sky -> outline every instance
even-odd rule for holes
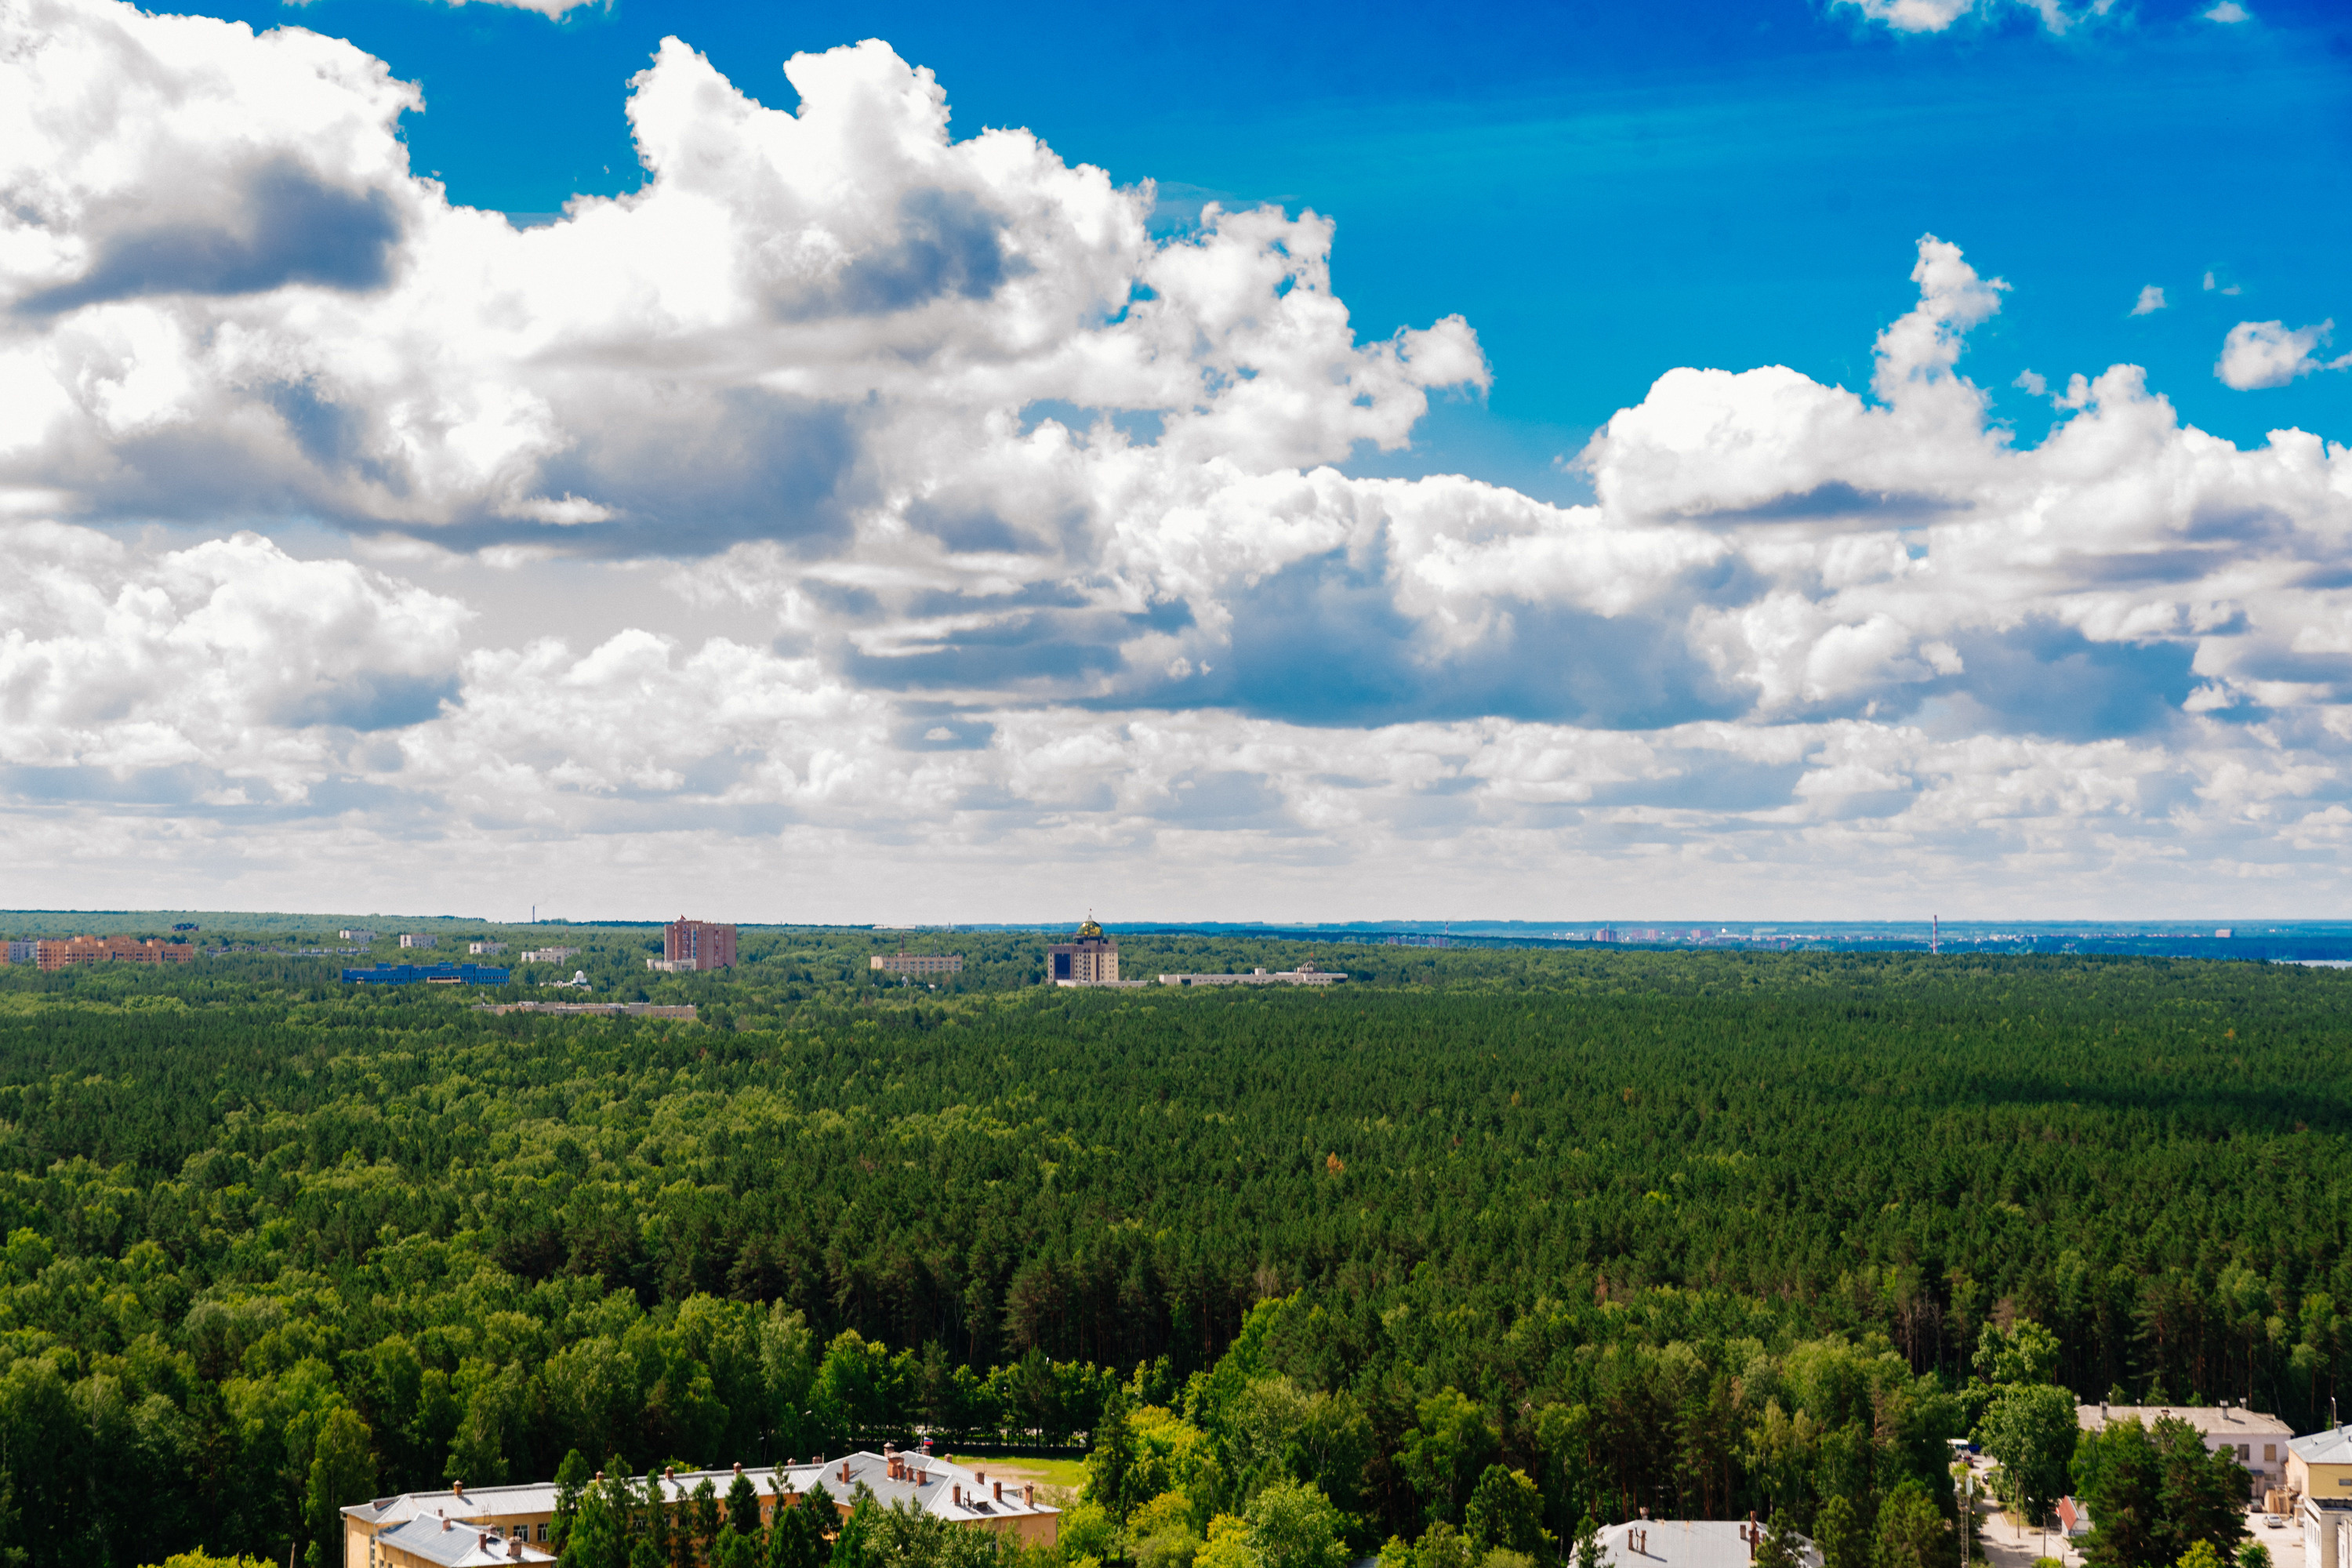
[[[906,922],[1038,919],[2319,918],[2346,912],[2352,807],[2352,18],[2326,5],[1759,0],[1738,5],[1013,8],[313,0],[168,15],[97,0],[0,0],[0,903]]]

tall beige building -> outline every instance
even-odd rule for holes
[[[1074,942],[1051,946],[1048,950],[1048,978],[1051,982],[1080,984],[1115,983],[1119,979],[1117,945],[1090,917],[1079,926]]]

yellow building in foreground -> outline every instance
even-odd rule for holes
[[[2286,1485],[2298,1494],[2308,1497],[2352,1500],[2352,1425],[2332,1428],[2294,1439],[2287,1445]]]
[[[887,1448],[882,1452],[861,1451],[843,1458],[770,1468],[664,1473],[662,1487],[673,1508],[683,1509],[700,1482],[709,1480],[723,1500],[739,1473],[750,1479],[759,1495],[763,1524],[822,1483],[845,1516],[862,1485],[885,1507],[896,1504],[964,1526],[993,1530],[1028,1546],[1057,1544],[1059,1510],[1036,1500],[1034,1486],[991,1479],[985,1471],[929,1456]],[[411,1493],[343,1507],[345,1568],[485,1568],[493,1563],[540,1563],[553,1560],[549,1537],[557,1489],[550,1482]]]

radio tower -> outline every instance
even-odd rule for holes
[[[1939,917],[1931,914],[1931,927],[1930,948],[1931,956],[1939,952]]]

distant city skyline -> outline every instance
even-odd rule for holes
[[[2352,388],[2349,19],[2319,3],[1713,0],[1589,12],[1519,7],[983,13],[919,0],[873,6],[230,0],[180,16],[104,0],[49,0],[0,14],[0,184],[23,195],[0,222],[0,849],[22,902],[745,911],[745,919],[969,921],[1117,900],[1190,921],[1278,907],[1312,921],[1412,906],[1582,921],[1633,907],[1721,908],[1752,920],[2247,910],[2236,924],[2352,910]]]

